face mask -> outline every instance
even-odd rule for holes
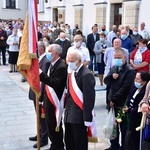
[[[52,54],[49,52],[46,53],[46,58],[50,61],[53,59]]]
[[[78,48],[81,46],[81,43],[79,42],[75,42],[74,45],[77,49]]]
[[[48,36],[52,36],[52,33],[48,33]]]
[[[127,35],[121,35],[121,39],[124,40],[127,38]]]
[[[142,88],[142,87],[141,83],[135,82],[134,83],[135,87],[138,88]]]
[[[100,42],[104,42],[105,39],[104,38],[100,38]]]
[[[43,42],[45,46],[49,43],[45,41],[46,42]]]
[[[78,67],[76,66],[77,62],[70,62],[69,61],[68,66],[70,69],[75,71],[75,69],[76,71]]]
[[[139,33],[134,31],[133,30],[133,35],[137,35]]]
[[[105,29],[102,29],[102,31],[105,31]]]
[[[65,38],[60,38],[60,41],[64,42],[65,40]]]
[[[16,36],[18,34],[14,32],[13,31],[13,35]]]
[[[122,59],[115,59],[115,65],[119,67],[120,67],[124,64],[123,63]]]

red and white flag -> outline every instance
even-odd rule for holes
[[[37,56],[37,43],[38,39],[37,34],[37,27],[38,23],[37,12],[37,0],[28,0],[28,13],[27,13],[24,27],[23,34],[21,38],[21,41],[19,55],[17,63],[18,71],[26,78],[32,89],[39,97],[40,94],[40,85],[39,70],[39,66]]]

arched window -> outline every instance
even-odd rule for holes
[[[6,8],[15,9],[16,7],[16,0],[6,0]]]

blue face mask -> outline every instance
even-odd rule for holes
[[[53,59],[52,54],[49,52],[46,53],[46,58],[50,61]]]
[[[120,67],[124,64],[123,63],[122,59],[115,59],[115,65],[119,67]]]
[[[124,40],[127,38],[127,35],[121,35],[121,39]]]
[[[141,83],[139,83],[135,81],[134,84],[136,88],[142,88],[142,87]]]
[[[104,38],[100,38],[100,42],[104,42],[105,39]]]
[[[65,38],[60,38],[60,41],[64,42],[65,40]]]

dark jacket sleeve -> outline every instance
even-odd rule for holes
[[[128,95],[130,91],[130,89],[133,84],[134,79],[135,75],[134,71],[133,70],[129,70],[126,74],[126,76],[124,80],[124,83],[120,89],[114,94],[113,93],[112,102],[115,103],[120,103],[120,102],[122,99],[122,95]]]
[[[66,81],[67,73],[66,66],[58,68],[55,72],[55,74],[52,78],[50,75],[50,77],[46,74],[42,72],[40,75],[40,80],[44,83],[55,89],[60,88],[58,87],[62,85],[61,84],[65,79]]]
[[[94,90],[95,84],[95,79],[91,73],[87,74],[83,79],[83,87],[82,85],[83,95],[84,104],[83,113],[83,120],[88,122],[92,122],[92,111],[94,107],[95,99],[95,88]]]
[[[104,79],[104,83],[107,85],[109,84],[114,80],[116,79],[113,79],[113,75],[112,77],[113,73],[115,73],[114,67],[113,67]]]

